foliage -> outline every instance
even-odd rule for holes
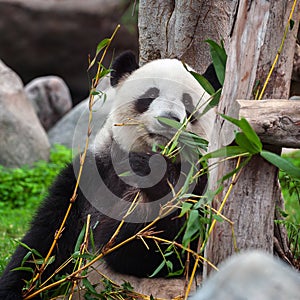
[[[10,207],[6,207],[1,210],[0,217],[0,275],[7,264],[10,257],[14,251],[16,247],[16,242],[13,240],[21,238],[26,231],[28,227],[27,225],[30,221],[32,217],[32,210],[27,208],[17,208],[11,209]]]
[[[282,193],[285,201],[285,210],[286,211],[282,212],[283,221],[281,221],[286,227],[288,232],[289,244],[292,252],[295,258],[298,259],[300,258],[300,202],[300,179],[291,177],[290,175],[285,172],[281,171],[279,174],[279,178],[282,189]],[[284,155],[284,157],[296,166],[300,168],[300,150],[290,153]]]
[[[241,155],[248,153],[250,157],[257,154],[261,155],[265,159],[293,178],[300,179],[300,168],[291,163],[288,159],[263,149],[262,143],[257,135],[246,119],[243,118],[240,120],[235,119],[228,116],[222,115],[223,118],[237,126],[241,131],[235,132],[235,142],[238,146],[228,146],[224,147],[206,155],[205,158],[222,157],[225,153],[227,157],[240,154]]]
[[[283,171],[281,171],[279,175],[280,180],[282,188],[284,189],[284,192],[285,196],[289,196],[292,198],[293,196],[295,200],[296,199],[300,202],[300,179],[291,177],[290,175]],[[300,168],[300,151],[298,150],[287,154],[282,155],[291,163],[293,163],[296,167]]]
[[[72,157],[71,150],[61,145],[57,145],[52,149],[51,149],[49,162],[43,161],[39,161],[30,166],[26,165],[20,168],[10,169],[0,165],[0,212],[4,207],[17,208],[22,207],[31,208],[35,208],[36,206],[45,195],[50,184],[61,169],[69,162],[70,162]]]
[[[50,152],[50,162],[42,161],[35,163],[32,167],[26,166],[19,168],[11,169],[0,166],[0,250],[0,275],[3,270],[16,246],[15,239],[19,239],[26,231],[35,209],[45,195],[48,188],[57,174],[71,159],[71,150],[61,145],[56,145]]]
[[[130,1],[130,3],[125,0],[128,4],[126,5],[128,6],[126,10],[124,12],[121,19],[121,23],[125,26],[130,33],[133,34],[137,31],[138,15],[138,2],[136,1]]]
[[[223,86],[225,75],[227,56],[224,45],[222,40],[219,46],[216,42],[210,40],[205,40],[210,46],[210,51],[213,64],[219,83]],[[218,105],[221,96],[222,88],[216,91],[210,83],[204,76],[193,71],[190,71],[191,75],[197,80],[202,87],[211,97],[210,101],[204,109],[202,115],[212,108]]]

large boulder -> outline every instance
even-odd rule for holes
[[[77,152],[83,150],[84,148],[88,130],[89,110],[89,99],[87,99],[78,104],[61,119],[48,131],[48,135],[51,145],[61,144],[73,149]],[[104,101],[105,97],[101,97],[95,96],[95,103],[93,107],[92,118],[92,132],[90,138],[90,142],[91,144],[96,134],[101,128],[105,122],[108,114],[110,112],[112,104],[110,101]],[[105,94],[110,94],[107,98],[113,99],[114,89],[110,89],[109,78],[105,77],[100,83],[98,87],[98,91],[104,91]]]
[[[42,159],[47,160],[49,156],[49,144],[47,136],[37,117],[31,104],[27,99],[23,88],[23,84],[19,77],[0,60],[0,146],[0,164],[9,167],[17,167],[26,164],[31,164],[35,161]]]
[[[72,101],[69,89],[65,83],[60,77],[54,76],[46,76],[37,78],[28,83],[25,87],[26,96],[31,102],[42,125],[45,129],[47,131],[64,115],[72,108]]]
[[[132,16],[132,2],[116,0],[0,0],[0,9],[1,13],[0,24],[0,58],[16,72],[26,84],[34,78],[50,75],[57,75],[64,79],[71,91],[73,101],[78,102],[87,97],[89,86],[87,73],[88,59],[89,54],[93,57],[96,51],[97,45],[103,39],[111,36],[117,24],[121,24],[121,27],[114,39],[104,64],[108,66],[111,60],[112,54],[117,54],[128,49],[137,50],[138,46],[136,13]]]

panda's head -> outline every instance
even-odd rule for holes
[[[139,68],[135,60],[134,54],[130,52],[126,52],[117,58],[112,67],[111,80],[111,84],[115,90],[113,102],[113,107],[109,117],[109,123],[114,141],[126,152],[134,151],[141,152],[146,152],[151,150],[154,144],[160,144],[165,145],[170,139],[175,132],[159,120],[158,117],[165,117],[182,123],[185,119],[190,119],[187,129],[205,138],[209,138],[214,120],[214,115],[210,112],[198,118],[197,117],[206,105],[209,96],[195,79],[186,69],[182,63],[176,59],[161,59],[150,62]]]

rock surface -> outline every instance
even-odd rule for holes
[[[87,72],[88,60],[88,53],[93,57],[98,43],[103,39],[111,36],[117,24],[121,24],[121,28],[118,32],[111,46],[109,53],[105,62],[105,66],[109,66],[113,51],[115,55],[127,49],[138,50],[136,15],[132,17],[132,1],[108,0],[0,0],[0,9],[1,13],[0,24],[0,58],[18,74],[25,84],[37,77],[51,75],[57,75],[64,79],[71,91],[73,101],[77,102],[87,97],[89,88]]]
[[[44,77],[40,77],[35,79],[30,82],[25,86],[25,90],[27,97],[31,102],[42,125],[46,131],[50,129],[56,122],[72,108],[72,101],[69,89],[65,83],[62,79],[56,76],[48,76]]]
[[[42,159],[47,160],[49,156],[49,144],[47,136],[37,117],[31,104],[27,99],[23,88],[23,84],[19,77],[0,60],[0,146],[0,164],[9,167],[17,167],[26,164],[31,164],[35,161]]]
[[[268,254],[257,251],[245,252],[239,255],[234,256],[227,261],[224,265],[220,267],[220,271],[215,273],[205,282],[203,286],[190,300],[275,300],[295,300],[300,299],[300,274],[282,262]]]
[[[89,117],[89,99],[87,99],[78,104],[61,119],[48,131],[48,135],[51,145],[57,144],[61,144],[73,149],[77,152],[83,150],[85,143],[87,135],[88,121]],[[103,102],[102,98],[98,99],[95,96],[95,103],[93,107],[92,126],[92,133],[90,137],[90,141],[91,143],[96,133],[99,131],[106,120],[106,118],[111,108],[111,102]],[[98,86],[98,90],[104,91],[107,93],[114,93],[114,89],[109,89],[109,78],[107,77],[101,81],[100,85]]]

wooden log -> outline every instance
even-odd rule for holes
[[[268,144],[288,148],[300,148],[300,101],[296,100],[260,100],[262,101],[237,100],[239,107],[239,118],[244,117],[249,122],[264,144]]]

